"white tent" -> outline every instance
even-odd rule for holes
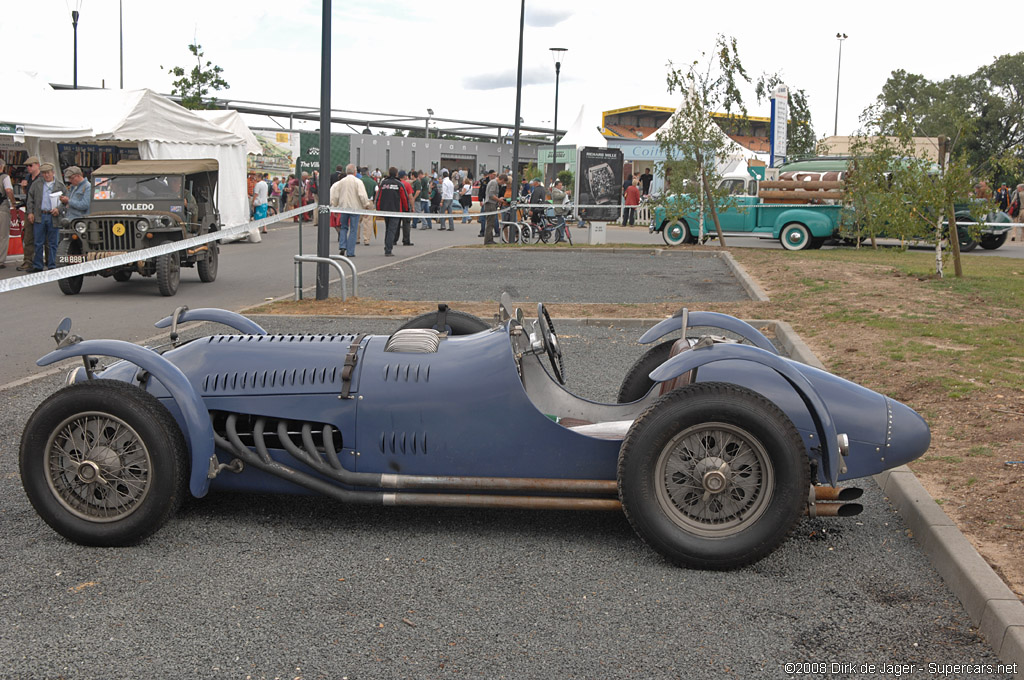
[[[561,140],[557,141],[557,146],[574,147],[598,147],[603,148],[607,147],[607,140],[599,131],[597,126],[586,123],[587,118],[585,106],[581,106],[578,116]]]
[[[196,110],[192,112],[208,121],[239,136],[245,141],[247,153],[251,155],[261,155],[264,151],[261,144],[237,111],[229,109],[209,109],[207,110]]]
[[[57,143],[101,144],[105,142],[132,142],[137,144],[142,159],[185,159],[214,158],[220,163],[218,207],[225,227],[247,223],[249,217],[246,176],[246,140],[235,133],[206,120],[193,112],[150,90],[83,90],[49,91],[36,87],[30,97],[11,97],[0,99],[0,121],[24,125],[24,142],[30,153],[50,162],[57,162]]]

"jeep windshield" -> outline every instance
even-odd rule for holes
[[[151,175],[149,176],[115,176],[111,177],[95,176],[93,180],[93,200],[139,200],[162,199],[182,199],[183,176],[179,175]]]

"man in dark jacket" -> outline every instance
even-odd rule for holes
[[[398,178],[398,169],[392,166],[388,170],[388,176],[377,186],[376,207],[377,211],[394,212],[410,212],[410,206],[405,186]],[[385,218],[386,227],[385,234],[385,256],[393,256],[392,250],[398,235],[401,218],[389,216]]]

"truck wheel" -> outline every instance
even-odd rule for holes
[[[811,243],[812,237],[807,227],[803,223],[794,222],[784,226],[779,237],[782,247],[787,250],[794,251],[803,250],[809,248]]]
[[[133,272],[130,270],[118,270],[113,273],[112,276],[113,279],[118,282],[126,282],[130,280]]]
[[[75,295],[80,292],[83,284],[84,276],[75,276],[58,280],[58,286],[62,293],[66,295]],[[59,243],[57,249],[57,261],[59,262],[64,258],[70,254],[81,254],[81,245],[76,241],[69,239],[62,239]]]
[[[628,403],[636,401],[647,395],[656,383],[649,378],[649,373],[664,362],[668,360],[672,346],[676,340],[669,339],[651,348],[638,359],[629,370],[623,380],[617,396],[617,403]]]
[[[180,262],[178,253],[175,252],[159,256],[156,260],[156,272],[159,291],[161,295],[167,297],[175,295],[178,289],[180,281]]]
[[[211,242],[207,244],[208,250],[206,259],[197,262],[197,269],[200,280],[205,283],[209,283],[215,281],[218,272],[219,252],[219,247],[217,242]]]
[[[634,422],[621,448],[618,463],[618,488],[623,510],[639,537],[670,561],[681,566],[705,569],[732,569],[746,566],[770,554],[786,539],[801,516],[806,500],[810,477],[808,457],[799,434],[785,413],[761,395],[736,385],[721,383],[699,383],[674,390],[660,398]]]
[[[690,240],[692,238],[689,233],[687,226],[684,220],[674,220],[663,225],[661,231],[664,242],[668,245],[673,247],[685,243],[695,242]]]
[[[445,312],[445,331],[450,335],[468,335],[487,330],[492,326],[483,320],[471,314],[450,309]],[[416,316],[402,324],[397,330],[410,329],[428,329],[435,328],[439,321],[438,316],[441,312],[435,311]]]
[[[28,420],[21,441],[19,464],[23,487],[34,508],[48,525],[70,541],[89,546],[121,546],[137,543],[160,528],[179,506],[187,492],[188,456],[183,434],[166,408],[154,397],[138,387],[117,381],[92,380],[59,390],[42,403]]]
[[[980,244],[983,249],[990,250],[995,250],[1002,246],[1005,242],[1008,234],[1005,232],[998,235],[983,235]]]

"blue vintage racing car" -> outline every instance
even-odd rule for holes
[[[754,327],[729,315],[684,310],[650,329],[639,342],[653,345],[625,375],[616,403],[597,403],[568,392],[559,340],[544,304],[530,320],[504,296],[493,324],[442,306],[388,335],[273,335],[246,317],[225,310],[180,308],[156,325],[171,328],[170,344],[152,349],[117,340],[83,340],[71,334],[68,319],[56,331],[57,349],[39,360],[40,366],[79,356],[85,365],[68,373],[68,385],[47,398],[27,421],[20,445],[20,470],[25,491],[40,516],[62,536],[86,546],[133,545],[156,531],[172,516],[187,493],[203,498],[210,490],[323,494],[345,502],[386,505],[623,510],[640,537],[672,563],[695,568],[730,569],[753,563],[779,547],[802,516],[856,513],[855,489],[837,487],[839,482],[873,474],[920,457],[931,443],[926,422],[908,406],[826,372],[780,356],[771,342]],[[187,321],[214,321],[235,331],[181,342],[175,330]],[[97,357],[118,359],[104,368]]]

